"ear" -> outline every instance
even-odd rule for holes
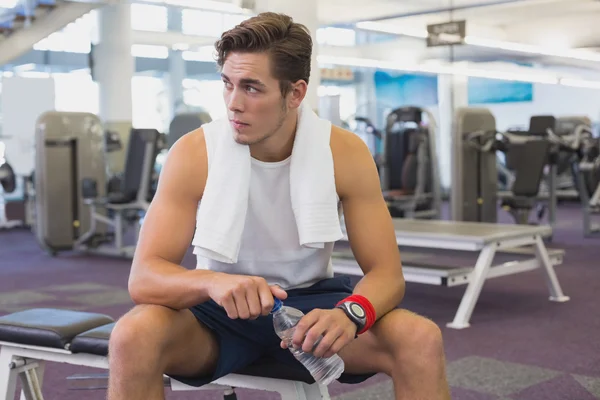
[[[299,80],[296,82],[291,84],[291,91],[288,93],[287,98],[288,106],[291,108],[298,108],[301,104],[306,95],[308,86],[304,80]]]

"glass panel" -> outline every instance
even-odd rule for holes
[[[162,32],[166,32],[168,29],[168,12],[167,8],[163,6],[143,4],[139,4],[133,3],[131,7],[132,29],[136,30],[140,30]]]

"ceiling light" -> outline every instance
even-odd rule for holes
[[[600,81],[594,81],[579,79],[565,78],[560,79],[560,85],[578,87],[583,88],[587,88],[600,89]]]
[[[552,74],[542,73],[535,71],[508,71],[477,68],[462,65],[440,64],[407,64],[396,62],[358,58],[318,55],[318,62],[322,64],[340,65],[356,67],[374,68],[379,69],[434,74],[460,75],[470,77],[476,77],[501,80],[542,83],[551,84],[558,84],[558,78]]]

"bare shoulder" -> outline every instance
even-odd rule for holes
[[[332,126],[330,142],[333,157],[335,178],[337,191],[341,199],[355,191],[364,189],[365,185],[369,187],[375,185],[379,188],[379,180],[375,163],[373,158],[367,145],[359,136],[352,132],[337,126]]]
[[[184,135],[175,142],[169,151],[164,165],[161,172],[161,178],[159,184],[159,194],[161,185],[172,189],[176,186],[177,192],[186,191],[187,194],[200,199],[202,196],[206,182],[208,171],[208,160],[207,149],[204,132],[201,127]]]

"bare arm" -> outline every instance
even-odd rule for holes
[[[160,175],[158,188],[142,226],[133,261],[129,281],[129,292],[135,304],[159,304],[175,309],[183,309],[203,302],[209,299],[207,291],[209,278],[214,272],[202,270],[188,270],[180,265],[193,237],[195,227],[196,211],[206,183],[207,167],[206,149],[203,131],[199,129],[184,136],[172,147]]]
[[[391,217],[381,192],[379,176],[373,158],[364,142],[356,135],[338,128],[333,129],[331,142],[335,163],[336,185],[342,202],[347,232],[351,247],[355,257],[365,275],[355,287],[354,293],[362,295],[371,301],[376,311],[377,318],[381,317],[401,303],[405,290],[405,282],[402,271],[400,256]]]

